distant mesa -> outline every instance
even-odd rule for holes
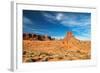
[[[45,41],[52,40],[56,40],[56,39],[51,37],[51,36],[46,35],[42,35],[33,33],[23,33],[23,40],[32,40]],[[62,39],[58,39],[61,40],[62,40],[66,42],[73,40],[76,41],[77,40],[78,42],[78,39],[75,38],[73,34],[74,33],[70,31],[68,32],[67,32],[66,36]]]
[[[23,33],[23,40],[36,40],[43,41],[50,40],[54,40],[54,38],[49,37],[51,36],[46,35],[42,35],[31,33]]]
[[[51,40],[55,40],[55,38],[51,38],[53,37],[47,35],[43,35],[32,33],[23,33],[23,40],[35,40],[44,41]],[[67,33],[63,40],[66,41],[71,40],[69,39],[74,38],[74,36],[72,32],[70,31],[68,32]]]

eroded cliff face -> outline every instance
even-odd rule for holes
[[[90,50],[91,46],[91,41],[87,41],[85,40],[83,41],[76,38],[72,32],[67,32],[67,33],[63,40],[64,46],[68,48],[66,49],[73,50],[80,50],[86,52],[88,52]]]

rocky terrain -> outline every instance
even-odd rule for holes
[[[23,62],[38,62],[53,61],[58,61],[71,60],[69,61],[76,60],[86,60],[91,58],[91,41],[83,41],[75,38],[72,32],[68,32],[64,39],[60,40],[54,40],[56,39],[49,37],[51,36],[44,35],[40,35],[25,33],[23,35]]]
[[[54,40],[54,38],[49,37],[51,36],[45,35],[40,35],[29,33],[23,33],[23,40],[32,40],[45,41],[50,40]]]

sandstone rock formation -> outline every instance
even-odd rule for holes
[[[73,37],[74,37],[72,32],[67,32],[67,34],[64,39],[64,40],[68,40]]]
[[[45,41],[50,40],[54,40],[54,38],[49,37],[51,36],[46,35],[42,35],[30,33],[23,33],[23,40],[34,40]]]

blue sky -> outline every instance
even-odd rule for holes
[[[40,34],[45,35],[45,34],[58,39],[63,38],[64,38],[64,37],[68,31],[72,31],[75,37],[81,40],[90,40],[91,38],[91,13],[87,13],[71,12],[63,12],[47,11],[41,11],[27,10],[23,10],[23,32],[32,33]]]

